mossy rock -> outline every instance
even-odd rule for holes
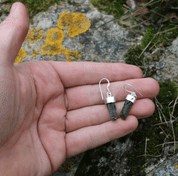
[[[159,102],[160,107],[156,106],[156,110],[152,116],[146,119],[143,119],[139,120],[139,126],[142,126],[142,128],[136,130],[133,134],[131,138],[134,142],[134,149],[128,156],[128,165],[131,171],[127,173],[127,176],[131,176],[133,175],[135,176],[146,175],[144,168],[148,166],[149,161],[151,161],[157,163],[162,156],[163,158],[163,149],[161,144],[170,142],[174,141],[173,133],[172,128],[170,123],[165,123],[165,119],[164,118],[160,119],[160,115],[159,111],[162,106],[162,110],[161,110],[165,117],[167,122],[171,121],[170,120],[170,114],[173,110],[173,106],[178,95],[178,88],[176,84],[172,82],[159,82],[160,87],[160,91],[157,97],[157,102],[156,100],[155,104]],[[175,118],[175,119],[172,120],[175,120],[173,124],[176,141],[178,140],[178,119],[176,119],[176,117],[178,117],[178,112],[175,110],[178,109],[178,104],[176,104],[174,113],[172,114]],[[145,147],[147,141],[147,145],[146,152],[145,154]],[[178,150],[178,145],[176,148],[176,153]],[[174,153],[169,153],[172,154]]]

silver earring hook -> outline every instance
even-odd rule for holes
[[[132,93],[130,94],[136,97],[137,97],[136,93],[128,90],[125,88],[126,85],[129,85],[130,86],[142,96],[143,96],[139,91],[130,84],[125,84],[124,87],[124,88],[127,92]]]
[[[107,92],[108,90],[107,95],[107,97],[112,95],[111,94],[111,93],[109,89],[110,83],[108,79],[106,78],[102,78],[99,83],[99,86],[101,94],[102,100],[104,99],[101,87],[100,83],[101,85],[101,83],[104,79],[107,80],[108,83],[107,88]]]

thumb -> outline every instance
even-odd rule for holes
[[[28,13],[24,4],[17,2],[12,5],[11,10],[9,15],[0,25],[0,66],[6,66],[10,65],[12,66],[15,60],[17,54],[21,47],[22,43],[24,40],[28,32],[29,24],[29,18]]]

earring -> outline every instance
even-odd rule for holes
[[[142,96],[144,96],[130,84],[125,84],[124,87],[124,89],[128,92],[132,94],[128,94],[125,101],[124,105],[120,114],[120,117],[124,120],[126,120],[127,117],[129,112],[130,112],[130,110],[132,106],[136,100],[137,95],[136,94],[135,92],[130,91],[125,88],[126,85],[129,85],[130,86],[135,90]]]
[[[101,84],[101,83],[104,79],[107,80],[108,83],[107,88],[107,94],[106,103],[109,113],[111,120],[112,121],[118,120],[117,119],[117,112],[115,104],[115,97],[110,95],[112,94],[111,93],[109,89],[110,82],[109,81],[107,78],[104,78],[100,80],[99,85],[100,90],[101,94],[102,100],[104,100],[100,84]]]

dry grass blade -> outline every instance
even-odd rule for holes
[[[141,54],[140,54],[138,58],[140,58],[142,55],[152,42],[159,33],[159,30],[153,37],[147,45],[143,50]]]
[[[147,145],[147,140],[148,140],[146,136],[145,145],[145,157],[146,157]]]
[[[165,134],[166,138],[170,138],[169,137],[160,125],[159,127],[163,132]]]
[[[163,124],[167,124],[171,122],[169,121],[165,122],[159,123],[158,124],[154,124],[153,126],[157,126]],[[176,121],[178,118],[174,119],[176,120],[172,120],[172,122]]]
[[[170,115],[170,121],[172,129],[174,141],[174,152],[175,154],[176,146],[176,142],[174,129],[172,119],[175,109],[176,104],[177,104],[178,99],[178,95],[174,103],[172,113]]]
[[[178,141],[174,141],[172,142],[167,142],[160,144],[159,144],[154,147],[162,146],[166,144],[171,144],[175,143],[178,144]]]
[[[105,23],[101,25],[94,29],[96,30],[101,27],[113,21],[117,21],[115,20],[125,17],[123,16],[127,16],[127,20],[129,18],[129,20],[133,19],[138,18],[136,17],[132,18],[130,19],[130,18],[132,15],[132,13],[138,12],[140,10],[148,6],[152,5],[161,1],[162,0],[156,0],[158,1],[151,0],[151,1],[141,7],[138,8],[130,11],[130,12],[125,13],[125,14],[120,16],[108,21],[108,22]],[[128,10],[129,7],[125,5],[124,7],[127,7]],[[147,13],[143,14],[144,15]]]
[[[155,104],[158,109],[159,117],[161,122],[164,122],[162,121],[162,117],[163,117],[166,124],[168,124],[168,123],[163,112],[162,111],[163,107],[162,106],[159,102],[155,96]]]

